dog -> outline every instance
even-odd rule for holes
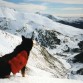
[[[22,57],[23,59],[22,64],[23,62],[23,66],[20,68],[18,69],[21,70],[22,77],[25,77],[25,70],[27,61],[31,50],[33,46],[33,42],[32,38],[26,38],[23,36],[22,35],[22,40],[21,44],[16,47],[12,53],[7,54],[2,57],[0,57],[0,78],[6,78],[10,77],[10,73],[14,70],[12,67],[12,66],[15,67],[11,64],[13,64],[17,65],[17,63],[20,64],[22,63],[18,60],[20,59],[19,57],[22,53],[21,60],[22,60]],[[18,70],[15,72],[12,73],[15,74],[16,74]],[[25,56],[24,57],[24,55],[25,55]],[[19,58],[16,58],[17,57]],[[25,57],[27,58],[24,58]]]

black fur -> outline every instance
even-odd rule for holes
[[[33,42],[31,38],[26,38],[23,36],[22,35],[22,40],[21,44],[16,47],[12,53],[7,54],[0,58],[0,78],[5,78],[6,75],[10,75],[11,71],[10,64],[9,66],[8,61],[12,59],[14,57],[19,53],[24,50],[29,54],[27,55],[29,55],[31,48],[32,50]],[[23,77],[24,77],[25,69],[25,67],[24,67],[21,72]]]

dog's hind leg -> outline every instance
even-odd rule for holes
[[[26,69],[25,65],[21,70],[22,77],[25,77],[25,67]]]
[[[4,62],[0,64],[0,78],[9,78],[10,77],[11,69],[10,65],[8,63],[4,63]]]

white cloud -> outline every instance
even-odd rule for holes
[[[25,11],[34,12],[39,11],[43,11],[47,9],[47,7],[45,6],[38,5],[25,3],[16,4],[14,3],[1,0],[0,1],[0,6],[3,6],[12,8],[21,10]]]
[[[24,2],[31,1],[37,1],[50,2],[55,2],[59,3],[72,4],[83,4],[83,0],[19,0]],[[6,1],[7,1],[8,0],[6,0]]]
[[[61,3],[70,4],[83,4],[83,0],[37,0],[35,1],[40,1],[53,2]]]
[[[53,8],[56,9],[53,11],[48,9],[48,6],[46,6],[47,5],[46,3],[41,5],[29,4],[28,3],[19,3],[19,4],[16,4],[11,2],[7,2],[7,1],[0,0],[0,6],[5,6],[5,7],[14,8],[15,9],[23,10],[23,11],[29,11],[29,12],[43,12],[43,13],[45,12],[46,13],[47,12],[47,13],[51,13],[51,14],[56,13],[57,16],[75,16],[76,17],[76,16],[82,16],[83,17],[83,14],[79,12],[79,9],[80,11],[83,11],[83,8],[72,8],[72,7],[68,7],[68,8]],[[69,3],[71,2],[75,4],[78,2],[78,3],[83,3],[82,0],[41,0],[41,1],[49,1],[49,2],[62,2],[62,3]],[[76,13],[74,13],[72,14],[72,12],[65,13],[66,12],[66,10],[69,10],[70,11],[72,10],[72,11],[78,11],[77,15]],[[70,13],[69,15],[68,13]],[[36,1],[38,1],[36,0]],[[63,12],[63,11],[65,11]],[[56,10],[56,11],[55,10]],[[62,10],[62,11],[61,11]],[[51,12],[50,11],[51,11]],[[59,13],[60,12],[60,13]],[[80,13],[80,14],[79,13]],[[54,14],[55,15],[55,14]]]
[[[63,8],[62,10],[70,10],[71,12],[71,10],[75,11],[79,11],[79,10],[83,11],[83,8],[76,8],[71,7],[67,8]]]

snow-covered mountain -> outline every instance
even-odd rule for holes
[[[38,12],[35,13],[41,15],[42,15],[49,18],[50,19],[56,22],[57,22],[68,25],[78,28],[83,29],[83,17],[61,17],[48,14],[42,14]]]
[[[79,42],[82,41],[83,41],[83,30],[81,29],[76,28],[71,26],[65,25],[54,21],[46,17],[39,14],[22,12],[17,11],[13,9],[2,7],[0,7],[0,46],[1,48],[0,52],[0,56],[4,56],[3,55],[13,51],[14,48],[19,44],[20,44],[21,40],[21,35],[23,35],[26,37],[31,37],[32,35],[34,36],[34,40],[37,42],[34,46],[31,52],[29,60],[27,67],[28,67],[28,72],[27,70],[28,75],[33,76],[40,76],[53,77],[73,79],[78,79],[82,77],[83,77],[81,74],[80,76],[75,73],[73,72],[75,72],[79,69],[83,67],[83,65],[79,63],[79,64],[72,63],[71,60],[74,56],[82,51],[78,45]]]

